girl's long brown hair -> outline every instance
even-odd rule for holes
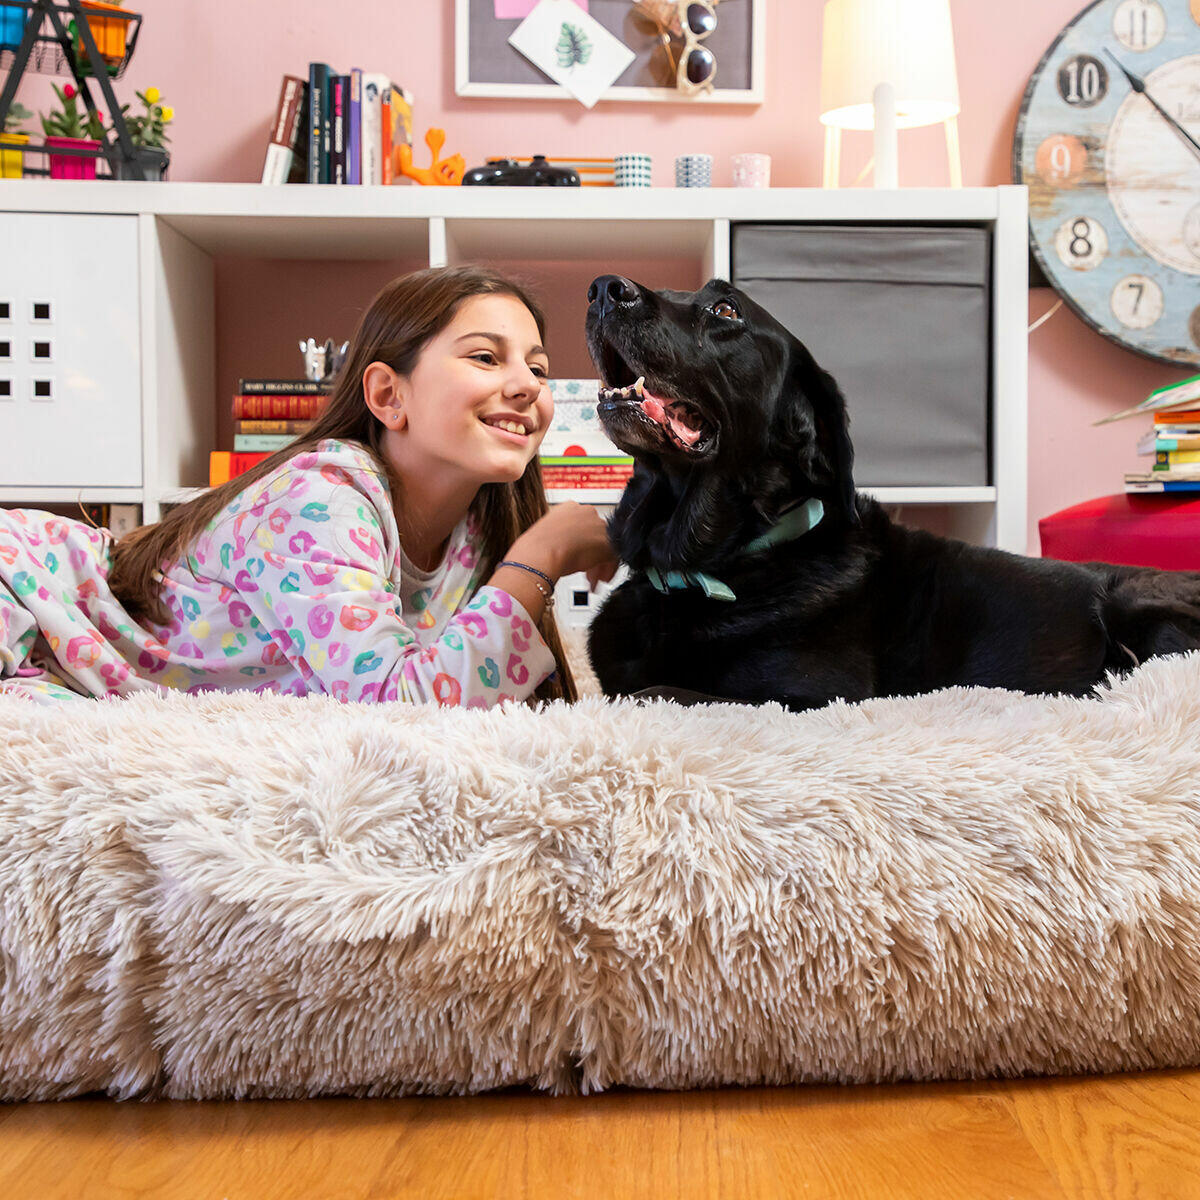
[[[511,295],[526,306],[534,318],[543,344],[546,340],[544,312],[516,281],[486,268],[469,266],[416,271],[393,280],[378,293],[362,318],[326,405],[309,430],[250,470],[169,512],[160,522],[134,530],[112,546],[109,582],[113,594],[133,616],[167,626],[172,618],[161,598],[159,573],[165,565],[185,558],[194,542],[240,492],[299,453],[328,438],[358,443],[367,451],[397,497],[399,485],[381,452],[383,427],[365,404],[361,376],[370,362],[383,361],[400,375],[410,375],[424,346],[451,322],[460,304],[472,296],[494,294]],[[538,457],[534,456],[521,478],[514,483],[482,484],[470,507],[482,536],[482,576],[486,581],[518,535],[548,511]],[[546,610],[538,624],[542,635],[557,661],[557,673],[538,687],[534,698],[576,700],[576,688],[552,613]]]

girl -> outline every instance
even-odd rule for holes
[[[558,576],[585,570],[593,582],[611,578],[616,568],[603,523],[591,507],[565,503],[548,512],[536,453],[552,417],[542,312],[517,284],[483,268],[416,271],[385,286],[365,313],[327,405],[309,432],[250,471],[112,544],[108,532],[33,511],[0,512],[0,692],[37,699],[121,695],[154,688],[328,694],[347,701],[414,700],[482,708],[506,699],[576,698],[549,605]]]

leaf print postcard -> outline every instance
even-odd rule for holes
[[[599,23],[571,0],[541,0],[509,38],[509,43],[552,79],[564,87],[589,109],[628,67],[634,58],[633,52]]]

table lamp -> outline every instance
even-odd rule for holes
[[[957,127],[959,100],[949,0],[827,0],[824,6],[822,52],[820,120],[825,127],[824,187],[839,187],[841,130],[874,130],[874,185],[880,188],[898,188],[897,130],[944,122],[951,186],[962,187]]]

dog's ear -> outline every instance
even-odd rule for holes
[[[833,476],[832,498],[848,524],[856,526],[859,522],[853,473],[854,452],[849,432],[849,419],[845,400],[836,382],[828,372],[816,367],[815,376],[817,383],[814,395],[810,394],[816,420],[818,446],[828,460]]]
[[[784,444],[788,454],[804,476],[803,485],[822,498],[831,514],[835,512],[851,525],[858,523],[853,476],[853,449],[849,434],[845,401],[833,377],[817,365],[803,348],[796,345],[785,393],[782,428]],[[794,479],[787,490],[794,493],[796,483]]]

